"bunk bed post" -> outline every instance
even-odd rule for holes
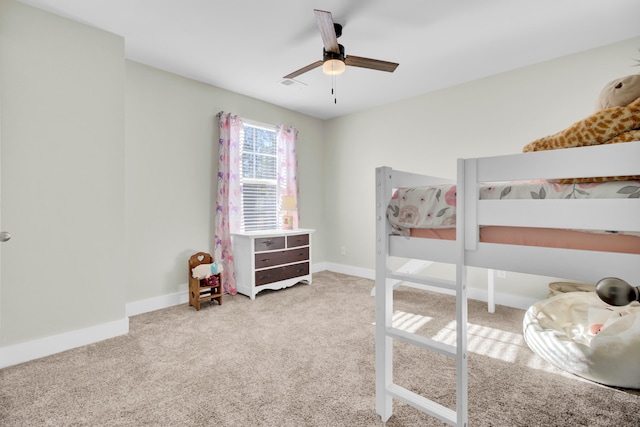
[[[487,309],[489,313],[495,313],[495,281],[496,271],[493,269],[487,269]]]
[[[393,353],[392,338],[387,336],[386,332],[392,325],[393,288],[387,285],[387,263],[389,251],[388,235],[390,230],[386,217],[387,201],[391,193],[390,182],[391,167],[378,167],[376,171],[376,241],[375,245],[376,255],[376,273],[375,277],[376,309],[375,315],[376,327],[375,351],[376,359],[376,411],[385,423],[392,414],[392,398],[387,392],[387,388],[392,382],[392,359]]]
[[[467,271],[465,255],[466,251],[465,245],[466,235],[460,230],[465,230],[464,224],[467,210],[472,206],[468,206],[466,197],[469,191],[473,194],[474,185],[468,187],[466,179],[471,179],[476,165],[470,162],[471,170],[467,171],[467,162],[463,159],[458,159],[457,166],[457,215],[456,220],[457,224],[456,243],[458,254],[456,264],[456,383],[456,426],[461,427],[468,427],[468,401],[467,344],[467,323],[468,319],[467,300]]]

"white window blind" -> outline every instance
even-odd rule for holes
[[[266,230],[278,228],[278,221],[279,215],[277,197],[277,147],[275,127],[271,127],[264,125],[258,125],[245,121],[241,135],[241,164],[240,171],[242,191],[242,227],[244,231]]]

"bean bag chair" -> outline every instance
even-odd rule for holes
[[[558,368],[592,381],[607,385],[628,388],[640,389],[640,304],[636,302],[624,307],[615,307],[609,306],[600,300],[595,292],[570,292],[560,294],[534,304],[526,311],[523,321],[523,332],[525,341],[531,350]]]

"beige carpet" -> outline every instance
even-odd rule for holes
[[[209,302],[199,311],[184,305],[132,317],[128,335],[0,370],[0,426],[383,426],[375,411],[374,334],[374,299],[369,294],[374,282],[324,271],[315,275],[312,286],[300,285],[284,290],[262,292],[254,302],[243,296],[225,296],[222,306]],[[640,396],[634,391],[600,386],[563,373],[547,365],[527,348],[521,337],[522,310],[499,307],[496,314],[488,314],[484,303],[470,301],[469,417],[471,426],[640,426]],[[399,343],[394,350],[396,383],[449,405],[455,401],[454,362],[417,348]],[[400,287],[395,293],[398,326],[449,342],[453,338],[453,298]],[[441,426],[440,422],[396,401],[388,426]]]

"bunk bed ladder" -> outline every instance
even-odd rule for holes
[[[376,410],[384,423],[392,416],[392,403],[395,398],[452,426],[467,427],[468,423],[467,392],[467,308],[466,269],[464,265],[464,253],[463,236],[458,236],[457,248],[459,252],[455,281],[432,279],[414,275],[394,273],[388,268],[390,227],[386,218],[386,205],[392,191],[392,169],[387,167],[376,168],[376,275],[375,279],[376,309]],[[456,299],[456,345],[453,346],[393,327],[393,285],[399,280],[408,281],[455,291]],[[456,406],[455,411],[428,398],[415,393],[393,382],[393,340],[406,342],[430,351],[445,355],[456,360]],[[461,221],[463,215],[459,215],[456,221]],[[462,173],[459,167],[459,181]],[[459,204],[463,203],[458,196]]]

